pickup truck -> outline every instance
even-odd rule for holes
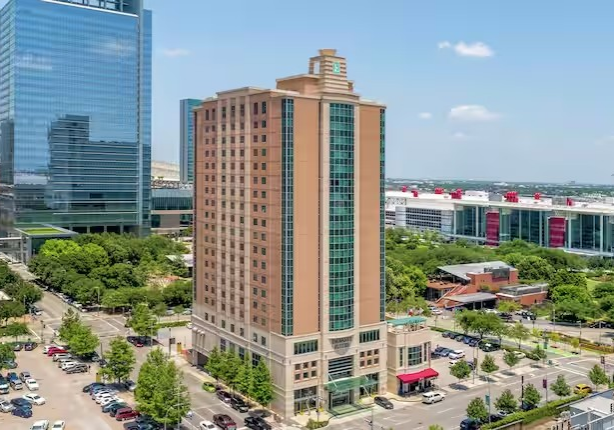
[[[8,394],[9,392],[9,383],[7,379],[5,377],[1,376],[0,377],[0,394]]]

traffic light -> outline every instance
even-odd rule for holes
[[[547,389],[547,379],[544,378],[542,381],[542,385],[544,389]]]
[[[605,364],[605,356],[602,355],[600,358],[601,363],[602,365]]]
[[[610,413],[613,414],[614,412],[614,403],[611,403],[610,406]]]
[[[487,393],[485,396],[485,402],[487,406],[490,405],[490,397]]]

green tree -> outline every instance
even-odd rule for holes
[[[571,395],[571,388],[567,382],[563,374],[559,374],[555,382],[549,387],[557,396],[561,397],[565,397]]]
[[[9,319],[23,316],[25,314],[26,310],[23,304],[12,300],[5,301],[0,301],[0,322],[5,325]]]
[[[485,373],[490,374],[499,370],[499,366],[496,363],[494,359],[491,354],[486,354],[484,357],[480,366],[480,369]]]
[[[110,348],[105,352],[104,357],[108,364],[100,371],[105,375],[110,378],[119,382],[127,379],[135,368],[136,360],[134,349],[124,338],[117,337],[110,342]]]
[[[497,410],[500,410],[508,413],[508,414],[512,413],[517,410],[518,405],[518,401],[510,390],[506,388],[501,394],[495,401],[494,404]]]
[[[133,331],[139,335],[144,336],[153,336],[157,320],[155,316],[149,308],[147,304],[141,303],[136,305],[132,312],[129,322],[129,324]]]
[[[507,334],[518,342],[518,347],[522,349],[522,341],[529,339],[530,335],[530,330],[526,327],[520,322],[517,322],[511,326],[508,330]]]
[[[532,352],[532,354],[536,356],[539,360],[544,360],[547,358],[547,354],[545,350],[539,345],[536,345],[536,346]]]
[[[81,324],[80,317],[78,313],[71,307],[63,314],[62,321],[58,331],[59,333],[59,338],[63,341],[69,343],[75,331]]]
[[[593,297],[597,299],[614,296],[614,282],[605,282],[597,284],[593,289],[592,292]]]
[[[257,366],[253,370],[253,379],[252,390],[250,394],[250,397],[260,404],[265,406],[270,404],[274,397],[272,378],[270,372],[263,359],[260,359]]]
[[[11,345],[7,343],[0,343],[0,370],[4,368],[8,368],[7,363],[9,361],[15,361],[16,355]]]
[[[529,383],[525,387],[524,392],[523,403],[529,406],[533,407],[538,406],[541,400],[541,395],[534,385]]]
[[[520,278],[530,280],[548,280],[554,275],[554,268],[549,264],[547,260],[537,256],[530,255],[517,263],[516,268],[518,270]]]
[[[252,393],[253,389],[254,377],[254,369],[252,365],[251,359],[248,353],[246,353],[239,368],[237,372],[237,378],[236,389],[241,393],[248,396]]]
[[[596,388],[600,385],[607,385],[609,381],[608,377],[605,372],[601,366],[596,364],[591,369],[588,374],[589,380],[594,384]]]
[[[454,318],[457,325],[460,326],[464,334],[468,334],[471,329],[475,326],[475,321],[478,315],[476,311],[464,310],[454,313]]]
[[[522,307],[520,304],[514,301],[508,300],[503,300],[498,303],[497,309],[501,312],[508,313],[512,313],[520,310]]]
[[[175,425],[180,422],[190,409],[190,398],[188,390],[183,380],[183,375],[173,361],[167,358],[160,349],[153,349],[149,353],[145,362],[140,368],[135,396],[138,409],[142,414],[149,415],[156,421],[164,425]]]
[[[450,374],[455,377],[460,381],[466,379],[472,372],[472,370],[468,363],[464,360],[461,360],[456,363],[450,367]]]
[[[575,337],[570,340],[570,346],[575,350],[579,350],[581,345],[580,339]]]
[[[238,377],[237,370],[241,367],[242,362],[238,355],[234,351],[229,350],[222,352],[221,365],[219,371],[220,375],[219,376],[226,384],[232,388],[236,388],[236,384],[238,383]]]
[[[536,340],[534,341],[538,342],[542,339],[543,333],[543,331],[537,328],[533,328],[531,331],[531,336]]]
[[[486,405],[484,401],[481,397],[476,397],[470,401],[467,407],[466,412],[468,417],[477,420],[484,422],[488,419],[488,410]]]
[[[510,370],[517,364],[519,363],[520,359],[514,352],[514,351],[509,350],[504,353],[503,359],[505,363],[509,366]]]
[[[69,340],[68,338],[68,343],[71,353],[77,356],[83,356],[94,352],[100,343],[98,336],[94,334],[91,328],[79,322],[75,324],[71,330]]]
[[[208,357],[205,366],[206,371],[215,379],[221,379],[221,375],[223,364],[223,357],[218,348],[213,348]]]
[[[434,425],[430,425],[428,428],[428,430],[444,430],[442,426],[435,424]]]

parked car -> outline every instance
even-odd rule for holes
[[[16,407],[9,402],[9,401],[2,399],[0,399],[0,412],[7,413],[11,412],[11,411]]]
[[[3,367],[5,367],[9,369],[14,369],[18,367],[18,363],[13,360],[5,360],[3,363]]]
[[[32,378],[30,378],[25,380],[25,384],[27,388],[31,391],[37,391],[39,388],[39,386],[38,382],[34,379]]]
[[[116,400],[114,401],[106,404],[101,407],[101,411],[104,413],[109,413],[113,407],[117,406],[117,410],[128,406],[123,400]]]
[[[500,312],[499,317],[506,322],[511,322],[513,319],[513,315],[509,313],[501,313]]]
[[[385,397],[381,396],[375,396],[374,399],[374,403],[384,408],[385,409],[394,409],[394,405],[393,404],[390,400]]]
[[[514,355],[519,359],[522,359],[526,357],[526,354],[520,351],[514,351]]]
[[[27,342],[25,343],[24,344],[24,350],[27,351],[33,351],[39,345],[35,342]]]
[[[465,357],[465,352],[462,350],[455,350],[448,354],[448,358],[453,359],[459,359]]]
[[[456,341],[461,342],[464,340],[465,336],[461,334],[459,334],[454,337],[454,338]]]
[[[19,379],[23,382],[27,381],[26,380],[31,378],[31,376],[30,372],[26,371],[23,371],[19,373]]]
[[[135,391],[137,385],[136,382],[135,382],[131,380],[127,380],[124,382],[124,386],[128,391],[133,392]]]
[[[439,315],[443,314],[443,311],[441,309],[437,308],[433,309],[431,309],[431,314],[434,315]]]
[[[216,390],[215,384],[214,384],[210,382],[203,382],[202,387],[203,390],[208,392],[210,393],[214,393]]]
[[[574,394],[589,394],[593,391],[591,387],[586,384],[580,383],[582,384],[577,384],[574,388]]]
[[[10,400],[10,403],[17,408],[27,408],[31,409],[32,408],[32,404],[26,400],[22,398],[15,398]]]
[[[252,430],[269,430],[271,429],[271,425],[262,418],[258,417],[253,417],[249,416],[245,418],[244,423],[246,427]]]
[[[114,406],[110,407],[108,412],[111,417],[115,417],[118,411],[119,411],[128,407],[128,406],[121,404],[124,402],[120,402],[118,401]]]
[[[48,420],[40,420],[38,421],[37,421],[31,426],[30,430],[48,430],[50,424]]]
[[[13,351],[18,352],[22,350],[23,348],[23,344],[19,342],[15,342],[13,346]]]
[[[481,425],[480,421],[471,418],[467,418],[460,422],[460,430],[479,430]]]
[[[249,410],[249,405],[242,399],[236,396],[232,396],[230,400],[230,406],[234,409],[242,413],[247,413]]]
[[[217,430],[217,427],[210,421],[204,420],[199,423],[198,429],[201,430]],[[245,421],[246,426],[249,427],[247,424],[247,418]]]
[[[27,393],[22,396],[23,399],[33,404],[38,406],[43,405],[46,403],[46,399],[43,397],[35,393]]]
[[[58,348],[58,346],[54,344],[47,344],[49,345],[45,345],[42,351],[43,353],[43,354],[47,355],[49,351],[50,350],[54,348]]]
[[[439,346],[438,346],[433,350],[431,351],[431,355],[433,356],[437,356],[438,358],[439,354],[446,348]]]
[[[468,344],[474,339],[474,338],[467,336],[466,335],[463,339],[463,343]]]
[[[479,343],[479,339],[476,339],[474,338],[467,344],[472,347],[476,347]]]
[[[217,395],[218,399],[227,404],[230,404],[232,397],[229,393],[223,390],[220,390],[216,392],[216,397]]]
[[[431,404],[436,403],[441,401],[445,399],[445,394],[439,392],[433,391],[429,392],[427,392],[423,393],[422,398],[422,402],[427,404]]]
[[[139,414],[139,412],[130,408],[124,408],[119,410],[118,410],[115,415],[115,419],[118,421],[122,421],[129,420],[136,418]]]
[[[79,364],[77,365],[72,367],[65,370],[66,374],[84,373],[89,371],[89,366],[85,364]]]
[[[94,382],[83,387],[82,390],[83,393],[89,393],[92,389],[96,387],[105,386],[105,384],[96,382]]]
[[[479,348],[483,351],[486,352],[492,352],[500,349],[501,347],[499,344],[495,343],[486,343],[488,342],[480,344]]]
[[[54,422],[51,428],[51,430],[64,430],[66,425],[65,422],[66,421],[59,420]]]
[[[447,331],[442,333],[442,337],[447,338],[451,338],[455,337],[455,334],[452,332]]]
[[[140,337],[136,336],[127,336],[127,341],[137,347],[143,347],[144,345]]]
[[[264,409],[253,409],[248,412],[249,416],[255,417],[266,418],[270,416],[271,416],[271,414],[268,410]]]
[[[24,386],[22,382],[18,379],[16,379],[10,381],[10,387],[14,389],[15,390],[22,390]]]
[[[31,408],[21,407],[15,407],[11,412],[12,416],[17,416],[23,418],[31,418],[32,416],[32,410]]]
[[[219,427],[224,430],[234,430],[238,429],[236,424],[231,417],[225,414],[217,414],[213,416],[213,422]]]
[[[453,350],[449,348],[444,348],[439,352],[439,356],[443,357],[447,357]]]

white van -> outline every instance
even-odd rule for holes
[[[445,394],[438,392],[425,392],[427,393],[423,393],[423,398],[422,402],[427,404],[431,404],[442,401],[445,397]]]

